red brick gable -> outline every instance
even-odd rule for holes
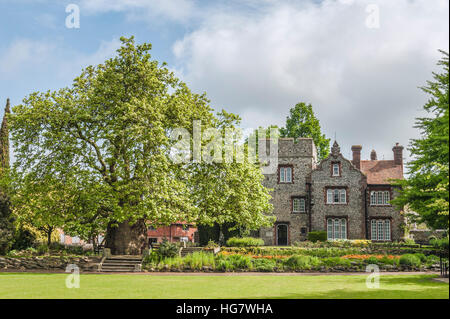
[[[367,176],[367,184],[390,184],[389,179],[403,179],[403,166],[395,164],[394,160],[360,160],[361,171]]]

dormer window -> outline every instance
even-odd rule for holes
[[[279,183],[292,183],[292,167],[290,166],[280,166],[279,169]]]
[[[338,176],[342,175],[340,173],[340,164],[338,163],[332,163],[332,176]]]

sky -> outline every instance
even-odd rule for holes
[[[369,159],[370,150],[375,149],[379,159],[393,159],[392,146],[397,142],[405,146],[404,159],[410,159],[407,149],[410,139],[419,137],[419,131],[414,126],[415,118],[424,115],[422,107],[429,97],[418,88],[432,78],[432,72],[441,70],[436,64],[441,55],[439,49],[449,51],[449,0],[296,0],[238,0],[220,1],[174,0],[0,0],[0,104],[9,96],[12,105],[20,104],[23,98],[32,92],[52,90],[68,86],[84,67],[101,63],[114,55],[120,44],[119,37],[134,35],[138,43],[152,43],[152,58],[167,62],[169,68],[196,93],[206,92],[214,109],[218,111],[222,109],[239,114],[242,119],[242,128],[255,128],[272,124],[283,126],[290,109],[298,102],[311,103],[326,136],[337,140],[345,157],[351,158],[351,145],[362,144],[362,159]],[[74,29],[73,10],[73,4],[79,11],[79,27]]]

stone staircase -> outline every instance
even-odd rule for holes
[[[110,256],[105,258],[102,262],[100,266],[100,272],[138,272],[142,271],[142,256],[123,255],[116,255]]]

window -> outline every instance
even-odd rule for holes
[[[338,163],[333,163],[332,166],[332,176],[340,176],[340,164]]]
[[[60,242],[61,244],[65,244],[65,235],[66,234],[62,233],[60,235]]]
[[[391,205],[389,204],[390,198],[390,192],[388,191],[371,191],[370,194],[370,205],[372,206],[387,205]]]
[[[344,218],[328,218],[327,221],[327,234],[328,240],[345,239],[347,238],[347,220]]]
[[[80,238],[78,236],[74,236],[73,238],[72,236],[72,244],[79,244],[80,242]]]
[[[305,227],[301,227],[301,233],[302,235],[306,235],[307,231],[307,228]]]
[[[391,236],[390,221],[389,219],[372,219],[371,222],[371,239],[374,241],[389,241],[391,240]]]
[[[306,211],[305,200],[304,198],[293,198],[292,201],[292,208],[294,213],[299,213],[304,212]]]
[[[280,167],[279,170],[279,182],[282,183],[292,183],[292,167]]]
[[[327,189],[327,204],[346,204],[347,202],[347,200],[346,189]]]

